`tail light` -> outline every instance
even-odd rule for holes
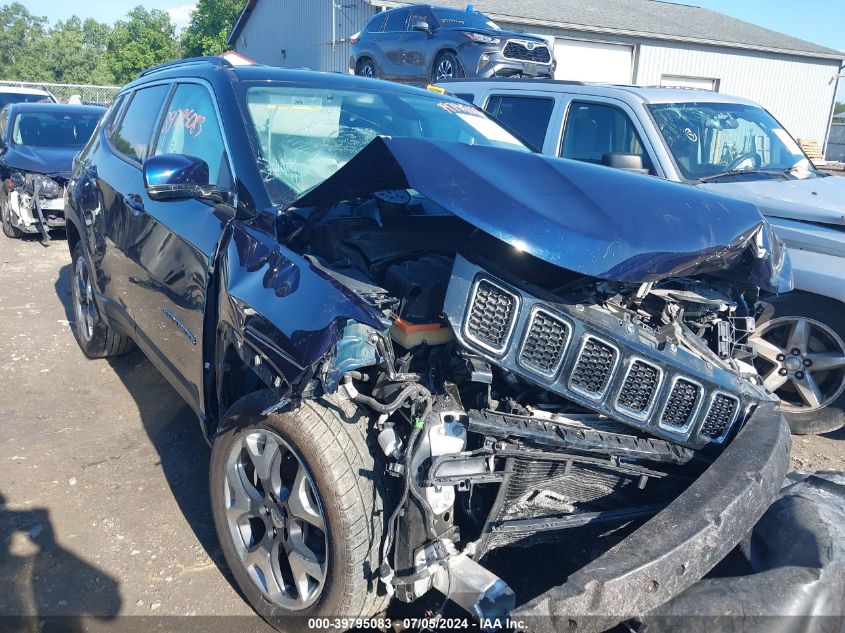
[[[358,43],[360,40],[360,32],[357,32],[350,37],[350,43],[354,45]]]

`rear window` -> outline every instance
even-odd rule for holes
[[[542,149],[555,101],[551,98],[495,95],[488,100],[486,110],[507,128],[520,136],[538,151]]]
[[[404,31],[410,10],[408,9],[396,9],[386,13],[387,21],[384,31],[387,32],[393,32]]]
[[[9,104],[18,103],[55,103],[54,99],[48,95],[44,94],[20,93],[4,92],[0,92],[0,108],[4,107]]]
[[[366,27],[366,31],[372,33],[377,33],[382,31],[383,29],[386,17],[386,14],[379,14],[373,18],[367,23]]]
[[[14,119],[11,140],[15,144],[33,147],[58,148],[82,148],[90,137],[101,116],[100,112],[81,113],[73,112],[52,111],[50,112],[21,112]]]
[[[131,100],[121,120],[114,127],[109,137],[112,144],[117,151],[131,159],[142,163],[147,158],[149,145],[158,116],[170,87],[166,85],[160,85],[137,90]]]

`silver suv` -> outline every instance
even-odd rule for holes
[[[779,396],[793,433],[828,432],[845,423],[845,275],[845,178],[836,178],[817,170],[786,130],[767,111],[753,101],[702,90],[601,85],[547,80],[499,80],[450,80],[439,84],[448,91],[481,107],[542,153],[634,171],[684,183],[757,204],[789,248],[797,292],[777,297],[764,297],[752,341],[756,354],[755,363],[768,389]]]

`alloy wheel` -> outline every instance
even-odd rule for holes
[[[450,59],[446,58],[441,60],[437,67],[436,72],[436,79],[438,80],[453,78],[454,74],[454,67]]]
[[[374,73],[373,66],[367,63],[362,66],[361,71],[361,75],[365,77],[372,78],[374,77]]]
[[[75,317],[78,325],[78,332],[85,341],[90,341],[93,335],[97,317],[96,307],[94,300],[90,273],[84,257],[78,257],[75,268],[73,293]]]
[[[816,320],[803,317],[778,317],[761,324],[748,340],[758,356],[755,363],[762,376],[765,388],[781,398],[781,406],[784,411],[796,413],[806,413],[819,410],[835,402],[845,389],[845,342],[831,328]]]
[[[328,535],[322,505],[312,478],[298,454],[275,432],[265,429],[254,429],[243,434],[231,449],[227,460],[224,495],[226,518],[236,551],[251,578],[267,599],[288,610],[301,610],[313,604],[320,596],[326,581],[328,550]]]

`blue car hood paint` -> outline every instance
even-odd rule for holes
[[[33,147],[22,145],[11,145],[2,158],[9,167],[22,171],[33,172],[53,176],[69,178],[71,174],[73,157],[79,152],[79,148],[49,148]]]
[[[754,205],[656,178],[526,152],[445,141],[384,137],[375,139],[343,167],[290,205],[300,208],[326,206],[384,189],[412,188],[435,203],[483,231],[542,260],[581,274],[617,281],[640,283],[676,276],[722,271],[743,265],[756,285],[768,291],[783,292],[792,289],[791,267],[783,245]]]

